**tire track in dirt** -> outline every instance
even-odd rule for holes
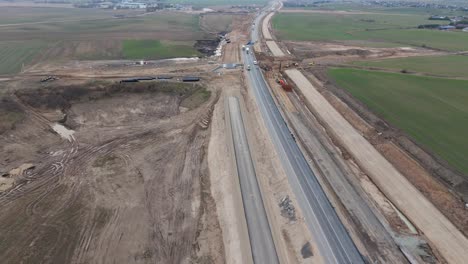
[[[87,126],[77,130],[77,139],[70,142],[63,141],[60,147],[63,154],[47,156],[33,172],[20,178],[14,188],[0,194],[0,207],[2,211],[0,218],[0,251],[5,261],[31,263],[38,261],[46,263],[133,262],[144,263],[149,262],[178,263],[199,257],[199,249],[195,248],[200,232],[198,222],[201,214],[200,181],[208,134],[207,128],[211,115],[212,102],[199,108],[176,116],[165,121],[146,122],[130,126],[94,128],[106,135],[103,140],[86,136]],[[34,109],[25,107],[29,114],[46,129],[50,122]],[[28,248],[27,252],[19,252],[21,248]],[[20,213],[20,221],[14,217]],[[98,169],[96,163],[102,163]]]

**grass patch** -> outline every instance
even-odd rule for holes
[[[438,78],[415,76],[400,74],[348,69],[330,69],[329,74],[339,86],[349,91],[352,95],[386,120],[409,135],[418,143],[424,146],[440,157],[446,160],[449,164],[463,173],[468,174],[468,125],[468,81]]]
[[[449,77],[468,77],[468,56],[456,55],[450,55],[446,56],[428,56],[414,57],[390,59],[367,61],[361,61],[353,62],[354,65],[398,70],[407,70],[411,72],[418,72]]]
[[[468,35],[464,32],[445,32],[436,30],[420,29],[416,29],[417,25],[429,23],[426,16],[422,15],[380,14],[301,14],[281,13],[273,17],[273,28],[277,31],[280,38],[286,40],[308,41],[312,40],[325,41],[335,41],[352,42],[361,41],[368,42],[371,46],[373,42],[378,43],[384,43],[395,46],[422,46],[451,51],[464,50],[468,50]]]
[[[188,57],[201,55],[192,46],[185,44],[177,44],[177,42],[169,43],[165,43],[158,40],[125,40],[123,43],[123,54],[124,58],[131,59],[159,59],[177,57]]]

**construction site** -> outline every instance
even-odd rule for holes
[[[465,178],[441,163],[403,133],[381,119],[343,90],[327,75],[327,68],[363,58],[399,58],[440,53],[440,51],[414,48],[370,48],[319,41],[279,41],[270,20],[283,9],[282,1],[272,1],[263,6],[255,5],[251,8],[213,7],[217,12],[202,13],[198,22],[204,38],[198,37],[193,47],[200,52],[198,56],[154,59],[93,59],[33,60],[19,72],[0,75],[0,255],[4,263],[367,263],[463,263],[468,257],[468,217]]]

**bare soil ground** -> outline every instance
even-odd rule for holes
[[[441,54],[443,53],[426,49],[410,47],[388,48],[374,48],[350,45],[348,44],[321,42],[284,41],[286,42],[283,42],[287,47],[289,51],[299,58],[302,58],[305,63],[313,62],[316,64],[337,64],[344,63],[356,60],[374,59],[383,58],[393,58],[415,56],[432,55]]]
[[[4,176],[14,180],[12,188],[0,193],[0,254],[4,263],[224,263],[223,239],[210,189],[210,180],[206,159],[207,144],[210,133],[208,128],[213,103],[218,99],[214,90],[211,97],[199,100],[204,87],[188,84],[165,83],[118,85],[105,82],[87,83],[77,81],[75,85],[26,89],[7,95],[8,106],[1,109],[2,113],[21,113],[2,126],[0,137],[0,168]],[[50,127],[58,123],[73,136],[65,140]]]
[[[232,26],[233,30],[229,32],[228,36],[232,42],[225,45],[224,51],[222,55],[222,61],[226,63],[240,63],[241,59],[240,54],[240,46],[244,43],[248,43],[248,36],[247,32],[249,32],[250,27],[252,19],[251,15],[238,15],[233,17]]]

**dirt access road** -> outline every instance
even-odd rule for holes
[[[210,132],[206,129],[210,119],[212,106],[216,100],[215,89],[210,98],[200,96],[206,93],[195,86],[166,83],[118,85],[105,82],[90,83],[82,82],[73,86],[23,90],[15,92],[17,99],[12,101],[10,112],[14,110],[23,117],[10,129],[2,132],[0,139],[1,166],[8,171],[27,162],[36,166],[15,176],[15,187],[0,194],[0,254],[4,263],[187,263],[198,262],[225,263],[221,231],[216,213],[216,206],[210,191],[210,179],[205,155]],[[61,132],[67,132],[69,136],[64,139],[50,127],[62,126]]]
[[[311,108],[326,125],[327,129],[331,131],[340,141],[343,146],[348,150],[358,163],[369,175],[373,181],[384,193],[424,234],[439,251],[448,262],[453,263],[463,263],[468,257],[468,241],[458,229],[439,211],[401,174],[362,136],[344,119],[312,85],[302,73],[296,69],[286,70],[287,75],[292,79],[306,99]]]

